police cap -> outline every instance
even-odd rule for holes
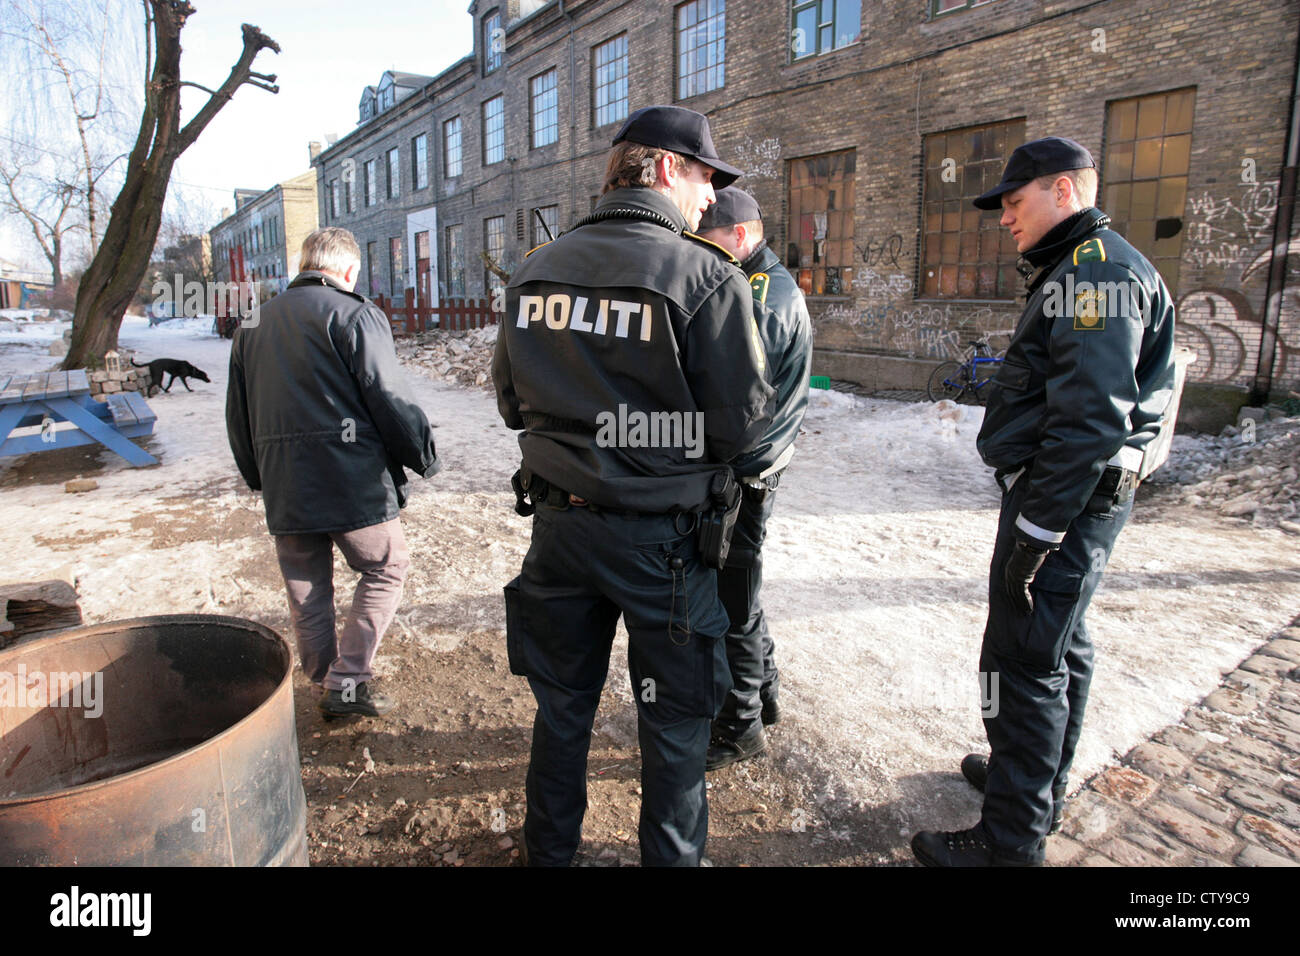
[[[1039,177],[1081,168],[1095,168],[1094,159],[1087,149],[1071,139],[1059,137],[1047,137],[1023,144],[1013,152],[1006,166],[1000,183],[972,201],[978,209],[991,210],[1000,208],[1002,194],[1018,189]]]
[[[716,202],[708,207],[701,217],[697,233],[709,229],[731,226],[736,224],[762,220],[762,211],[757,201],[745,191],[735,186],[715,190]]]
[[[713,142],[707,118],[702,114],[689,109],[673,106],[652,106],[638,109],[629,116],[613,140],[613,146],[625,141],[667,150],[687,156],[713,168],[715,172],[711,181],[715,189],[725,188],[741,176],[741,170],[720,160]]]

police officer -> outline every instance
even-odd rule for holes
[[[1097,177],[1092,155],[1075,141],[1051,136],[1024,144],[1013,152],[999,184],[973,201],[979,209],[1003,209],[1001,221],[1016,241],[1029,298],[991,392],[976,446],[1004,492],[990,573],[989,611],[979,665],[989,694],[984,723],[991,751],[987,759],[972,754],[963,761],[963,775],[985,794],[980,822],[972,829],[953,833],[919,832],[911,843],[917,859],[930,866],[1042,865],[1046,836],[1059,822],[1093,668],[1093,650],[1083,618],[1113,546],[1130,513],[1137,483],[1158,464],[1155,439],[1165,427],[1173,392],[1174,305],[1156,268],[1108,226],[1109,218],[1094,206]]]
[[[531,865],[569,865],[577,849],[586,802],[586,763],[593,723],[619,614],[624,618],[642,761],[641,854],[645,865],[698,865],[708,831],[704,768],[710,725],[730,685],[723,640],[729,620],[718,596],[716,572],[703,562],[695,527],[716,496],[734,502],[734,483],[728,463],[753,449],[768,428],[771,400],[749,287],[733,256],[690,233],[720,188],[740,174],[717,156],[705,116],[684,108],[657,105],[633,112],[615,137],[601,200],[594,211],[558,239],[532,251],[511,277],[493,371],[500,413],[520,437],[523,465],[515,479],[520,511],[535,509],[531,544],[519,576],[505,588],[508,649],[512,672],[527,676],[538,703],[527,786],[524,851]]]
[[[762,576],[761,549],[780,476],[794,454],[794,442],[806,411],[812,358],[811,324],[802,291],[764,239],[762,212],[756,200],[737,186],[717,190],[716,201],[701,217],[698,233],[736,256],[749,279],[766,356],[768,382],[778,391],[772,424],[756,448],[733,463],[742,485],[742,501],[725,567],[718,572],[719,591],[730,620],[726,643],[733,684],[714,727],[705,768],[711,771],[762,752],[766,745],[763,727],[779,720],[779,673],[774,663],[773,644],[759,598]]]

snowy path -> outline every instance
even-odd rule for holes
[[[765,604],[782,669],[785,717],[767,761],[839,836],[864,812],[885,813],[903,835],[920,826],[947,828],[970,824],[974,796],[955,774],[960,756],[983,745],[975,671],[984,617],[987,566],[996,520],[997,490],[974,450],[980,410],[958,423],[941,420],[932,405],[867,401],[819,391],[778,497],[765,551]],[[164,461],[159,468],[132,470],[110,453],[81,450],[0,460],[1,578],[34,578],[70,561],[78,573],[87,621],[186,611],[243,614],[282,629],[287,621],[258,499],[242,488],[226,445],[223,412],[229,343],[210,336],[203,322],[149,328],[136,319],[124,328],[122,341],[145,357],[187,358],[213,379],[150,399],[159,421],[148,448]],[[1145,508],[1140,500],[1088,615],[1100,661],[1074,779],[1078,782],[1165,725],[1219,684],[1220,676],[1300,610],[1300,559],[1293,538],[1185,507]],[[415,559],[397,629],[433,650],[450,650],[471,633],[494,632],[504,646],[500,587],[515,574],[527,545],[528,523],[513,514],[507,481],[517,462],[515,436],[500,424],[491,393],[448,387],[411,373],[417,393],[435,425],[443,472],[416,487],[404,519]],[[597,730],[633,747],[635,735],[623,654],[617,649]],[[41,330],[7,331],[0,325],[0,375],[49,368]],[[79,472],[99,480],[100,489],[85,495],[65,495],[62,482]],[[399,662],[381,654],[380,671]]]

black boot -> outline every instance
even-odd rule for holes
[[[328,690],[316,704],[325,717],[361,716],[380,717],[391,711],[395,705],[395,701],[380,693],[371,691],[367,683],[363,682],[348,691]]]
[[[984,793],[988,774],[988,758],[981,754],[967,754],[961,762],[961,772],[965,779],[979,792]],[[1054,801],[1052,822],[1049,831],[1049,835],[1056,834],[1061,828],[1063,821],[1065,798],[1065,792],[1053,792]]]
[[[1001,855],[987,840],[981,827],[977,826],[968,830],[951,832],[923,831],[916,834],[911,841],[911,847],[917,860],[927,867],[1040,866],[1042,861],[1027,860]]]
[[[715,729],[706,754],[706,771],[713,771],[737,762],[748,759],[764,751],[766,747],[766,740],[761,722],[739,737]]]

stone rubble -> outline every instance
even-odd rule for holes
[[[400,361],[420,369],[447,383],[468,387],[492,389],[491,366],[497,335],[498,326],[491,325],[466,331],[445,331],[437,329],[412,335],[400,336],[395,339],[396,350]]]
[[[1236,517],[1262,528],[1276,527],[1300,536],[1300,417],[1279,417],[1270,421],[1243,423],[1243,427],[1227,426],[1218,436],[1176,435],[1168,462],[1147,480],[1152,485],[1181,485],[1189,504],[1211,509],[1227,517]]]

